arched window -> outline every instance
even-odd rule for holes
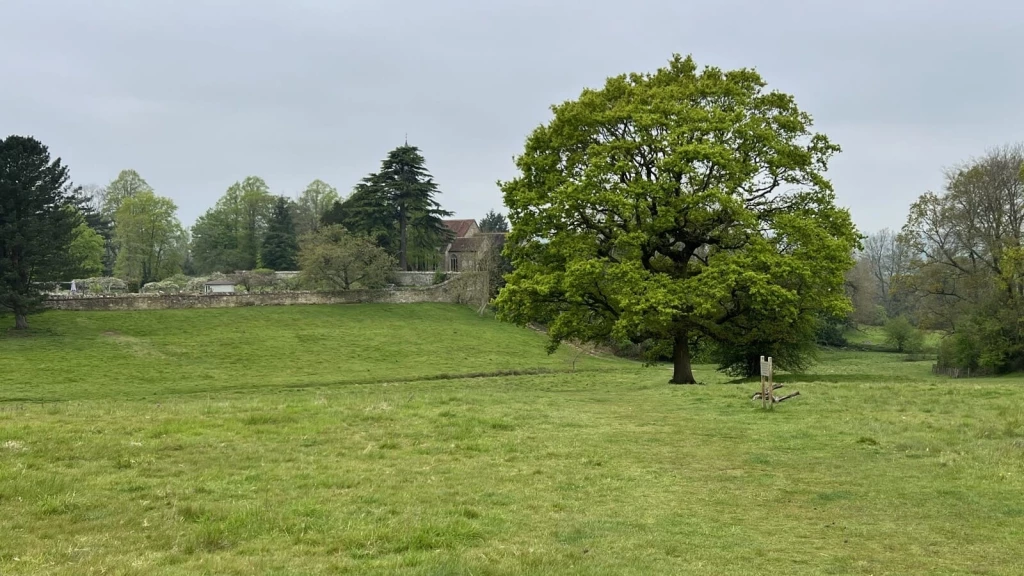
[[[450,272],[458,272],[458,258],[456,254],[452,254],[450,261]]]

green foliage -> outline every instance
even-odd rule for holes
[[[238,270],[251,270],[259,265],[259,255],[275,200],[264,180],[258,177],[251,176],[232,185],[213,207],[197,220],[192,230],[192,254],[196,271],[202,274],[214,272],[230,272]]]
[[[260,258],[260,265],[271,270],[293,271],[297,269],[298,243],[295,226],[292,219],[292,208],[288,200],[284,197],[278,197],[271,212],[267,232],[264,238]]]
[[[534,131],[517,161],[520,177],[501,184],[512,227],[506,251],[515,269],[497,300],[500,318],[520,324],[539,322],[549,326],[553,346],[564,340],[655,342],[654,350],[673,350],[676,368],[672,382],[693,382],[688,349],[701,339],[713,342],[728,363],[774,348],[782,361],[803,364],[818,314],[845,315],[851,306],[842,289],[858,238],[847,211],[836,207],[831,186],[823,175],[830,157],[839,150],[824,136],[810,132],[811,120],[787,94],[764,91],[765,82],[753,70],[698,69],[692,59],[677,57],[655,74],[624,75],[609,79],[602,90],[585,90],[577,100],[554,106],[554,120]]]
[[[853,327],[848,318],[832,316],[820,316],[818,321],[815,339],[818,345],[833,347],[845,347],[848,343],[845,333]]]
[[[979,343],[971,333],[957,333],[943,339],[940,344],[938,352],[937,364],[940,369],[956,368],[977,371],[982,350]]]
[[[328,184],[318,179],[311,182],[298,198],[296,206],[296,226],[298,235],[303,235],[318,230],[321,224],[322,219],[340,198],[336,189]]]
[[[272,269],[261,268],[250,271],[241,271],[230,276],[244,289],[248,292],[256,292],[272,290],[278,283],[277,277]]]
[[[504,215],[491,209],[479,223],[480,230],[485,233],[508,232],[509,228],[508,222]]]
[[[940,368],[958,368],[962,370],[970,370],[976,373],[1003,373],[1024,370],[1022,359],[1024,353],[1019,342],[1014,340],[1012,332],[1007,329],[1007,322],[1019,312],[1007,310],[1001,311],[992,310],[989,314],[977,314],[964,319],[955,332],[945,339],[940,347],[938,362]]]
[[[194,268],[198,274],[208,274],[214,272],[230,272],[245,268],[246,259],[239,249],[240,223],[229,210],[214,208],[198,218],[192,229],[191,254]]]
[[[181,272],[188,251],[188,235],[176,217],[177,208],[173,201],[149,191],[143,191],[122,200],[114,216],[114,238],[117,249],[115,275],[139,287],[151,282],[158,281]]]
[[[505,277],[513,271],[511,261],[503,254],[503,237],[499,234],[481,234],[482,240],[475,258],[476,269],[486,274],[487,290],[489,299],[495,298],[506,284]]]
[[[128,287],[126,281],[113,277],[92,277],[94,278],[76,279],[75,282],[79,290],[92,294],[124,293]]]
[[[113,239],[113,224],[112,217],[103,211],[103,205],[106,195],[106,189],[91,185],[76,189],[76,208],[84,219],[86,224],[102,238],[103,242],[102,269],[99,274],[108,276],[112,274],[116,256],[116,250]]]
[[[440,191],[425,167],[425,160],[416,147],[405,145],[392,150],[382,162],[380,170],[364,178],[355,188],[352,195],[343,202],[337,202],[323,218],[324,223],[340,225],[354,233],[368,237],[396,258],[400,269],[434,269],[440,260],[439,250],[450,238],[450,232],[441,219],[452,214],[442,209],[434,197]]]
[[[154,193],[154,190],[136,170],[127,169],[121,171],[117,177],[104,188],[100,201],[102,213],[110,220],[114,219],[122,204],[127,199],[132,198],[142,193]]]
[[[371,239],[374,243],[393,255],[398,253],[398,246],[396,220],[392,207],[386,203],[386,199],[370,182],[369,176],[355,186],[352,194],[343,201],[335,202],[322,219],[322,225],[336,225]]]
[[[746,334],[725,342],[716,342],[711,345],[711,358],[725,374],[738,377],[748,377],[760,375],[760,357],[772,357],[774,365],[779,369],[799,373],[808,369],[818,357],[815,329],[818,325],[817,319],[809,315],[803,315],[802,322],[789,324],[787,332],[775,332],[760,338]],[[770,323],[770,319],[763,322]]]
[[[140,293],[160,293],[173,294],[186,291],[191,279],[183,274],[177,274],[161,281],[148,283],[141,287]]]
[[[71,261],[77,268],[78,275],[95,276],[102,274],[104,270],[105,241],[103,237],[86,223],[83,217],[73,232],[73,238],[68,248]]]
[[[924,344],[924,338],[922,332],[912,325],[907,318],[902,316],[886,321],[884,326],[884,330],[886,338],[886,344],[892,347],[896,352],[903,353],[915,353],[920,352]]]
[[[319,289],[332,290],[348,290],[356,288],[370,289],[382,287],[387,284],[394,268],[394,260],[386,251],[375,244],[367,237],[350,233],[340,226],[334,225],[326,225],[316,232],[302,237],[299,259],[303,277],[307,283]]]
[[[943,330],[954,336],[940,349],[940,361],[945,367],[988,371],[1000,373],[1024,369],[1024,249],[1021,245],[1021,224],[1024,220],[1024,144],[996,149],[949,172],[943,192],[923,194],[912,206],[901,236],[911,247],[917,259],[914,273],[903,281],[920,304],[918,315],[922,324],[930,328]]]
[[[58,159],[52,160],[46,146],[33,138],[13,135],[0,140],[0,309],[12,312],[15,317],[15,328],[28,328],[26,315],[38,311],[42,300],[39,283],[58,280],[72,273],[77,263],[71,251],[81,217],[75,209],[75,198],[69,183],[68,169]]]

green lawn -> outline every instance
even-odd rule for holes
[[[391,382],[508,371],[570,370],[575,354],[565,351],[549,357],[535,333],[481,317],[468,307],[445,305],[349,305],[88,313],[50,312],[31,319],[32,335],[22,338],[11,331],[6,339],[0,339],[0,400],[49,401],[106,398],[142,398],[191,393],[211,393],[235,390],[247,393],[264,388],[276,390],[291,387],[335,386],[340,384]],[[577,369],[611,364],[588,357],[579,358]]]
[[[894,352],[886,342],[886,334],[884,328],[880,326],[861,325],[846,331],[845,337],[851,346],[866,349]],[[923,343],[925,352],[935,352],[941,343],[943,333],[935,331],[925,331]]]
[[[129,313],[52,313],[34,319],[38,332],[0,340],[0,465],[0,574],[1022,574],[1024,569],[1024,384],[1021,379],[943,380],[930,376],[928,362],[904,362],[898,354],[829,351],[809,375],[782,377],[801,396],[767,413],[748,400],[756,384],[730,384],[706,367],[697,371],[708,386],[669,387],[667,369],[583,357],[571,373],[572,352],[546,357],[542,335],[495,323],[458,307],[417,305],[277,308]],[[548,374],[449,379],[440,376],[520,369],[551,370]]]

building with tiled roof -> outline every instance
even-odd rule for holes
[[[453,220],[444,220],[443,222],[452,232],[455,239],[469,237],[480,232],[477,222],[473,219],[457,219]]]
[[[445,220],[444,224],[454,233],[454,239],[445,247],[443,260],[445,272],[458,272],[474,270],[483,254],[488,250],[496,249],[501,250],[505,240],[505,233],[483,233],[475,220]]]

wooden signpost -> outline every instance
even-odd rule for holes
[[[763,408],[773,408],[775,404],[800,395],[800,391],[781,397],[774,396],[774,391],[784,386],[781,384],[775,384],[773,380],[773,359],[769,357],[760,356],[760,368],[761,390],[752,396],[752,400],[761,399]]]

